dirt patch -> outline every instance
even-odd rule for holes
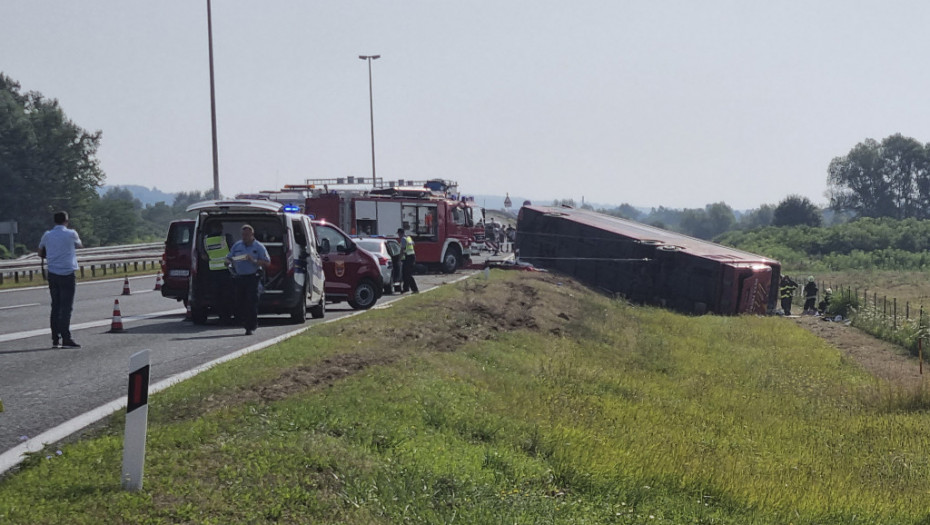
[[[512,275],[506,280],[484,280],[480,275],[457,284],[461,293],[451,299],[433,299],[430,294],[421,295],[407,304],[396,305],[398,309],[412,307],[418,315],[399,314],[396,321],[385,322],[383,318],[363,316],[327,327],[341,337],[355,338],[357,351],[332,356],[310,366],[301,366],[285,370],[273,380],[236,391],[208,397],[197,409],[201,413],[242,403],[277,401],[299,393],[331,387],[336,382],[373,366],[386,365],[422,352],[455,352],[470,343],[493,339],[504,333],[523,330],[559,335],[565,331],[567,325],[580,316],[580,303],[575,300],[584,290],[578,283],[550,274],[529,273]]]
[[[918,386],[924,382],[924,377],[930,374],[930,368],[926,369],[924,375],[920,375],[920,364],[918,359],[910,355],[899,346],[883,341],[844,323],[825,321],[820,317],[810,316],[790,317],[790,319],[840,350],[844,355],[859,364],[867,371],[874,376],[894,384],[909,388]]]

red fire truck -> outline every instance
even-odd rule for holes
[[[387,183],[377,183],[366,188],[360,188],[358,179],[348,177],[344,179],[308,179],[304,185],[286,185],[283,191],[291,192],[300,191],[307,194],[303,211],[316,219],[325,219],[351,234],[393,237],[401,227],[414,241],[417,262],[436,267],[447,273],[452,273],[470,257],[473,243],[483,242],[484,229],[476,225],[474,199],[461,197],[457,192],[457,184],[447,180],[411,181],[391,181]]]

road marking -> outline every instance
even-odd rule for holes
[[[36,306],[40,305],[40,303],[29,303],[31,304],[16,305],[12,306],[0,307],[0,310],[19,308],[25,307]]]
[[[42,329],[0,335],[0,343],[10,341],[45,335],[50,335],[49,327]],[[162,316],[186,313],[186,309],[176,309],[139,315],[129,316],[121,316],[123,323],[148,319]],[[111,324],[112,320],[105,320],[95,321],[71,325],[70,329],[73,331],[90,328],[106,326]]]

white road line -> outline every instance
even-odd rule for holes
[[[38,306],[41,304],[39,303],[31,303],[29,304],[18,305],[10,306],[0,307],[0,310],[19,308],[26,307],[34,306]]]
[[[49,328],[6,334],[0,334],[0,343],[10,341],[45,335],[50,335]],[[164,311],[141,315],[129,316],[121,316],[121,319],[124,323],[169,315],[186,313],[186,309],[176,309],[172,310]],[[95,321],[71,325],[70,329],[73,331],[90,328],[106,326],[112,323],[112,319],[106,320]]]

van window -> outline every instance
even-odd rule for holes
[[[349,240],[339,232],[324,225],[321,225],[316,228],[318,238],[318,242],[322,245],[324,240],[328,241],[330,249],[329,252],[325,251],[325,250],[320,253],[326,253],[342,251],[345,251],[348,245]]]
[[[172,224],[168,233],[167,244],[173,246],[182,246],[189,245],[191,241],[193,229],[193,223]]]
[[[306,248],[307,246],[307,242],[305,233],[302,222],[299,220],[293,220],[292,223],[294,235],[295,242],[298,246]]]

